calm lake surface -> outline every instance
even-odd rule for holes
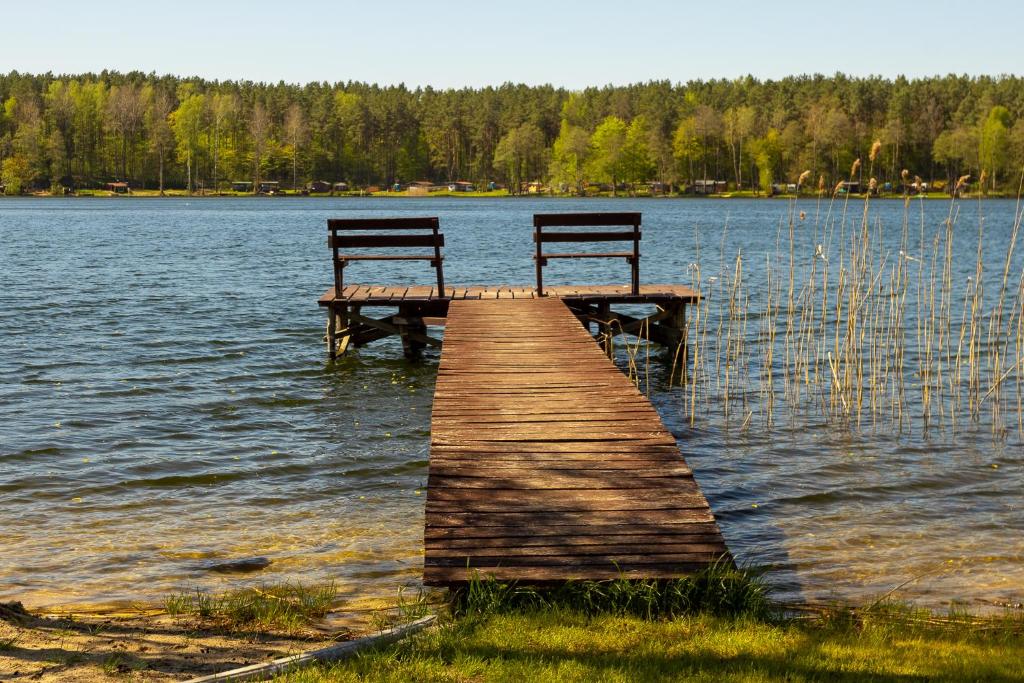
[[[338,215],[439,215],[447,238],[446,280],[452,284],[532,283],[531,215],[541,211],[643,211],[642,281],[690,283],[688,265],[699,260],[705,276],[730,268],[739,249],[751,265],[775,249],[790,206],[786,201],[701,200],[247,199],[0,199],[0,598],[40,606],[159,600],[171,591],[197,587],[217,589],[246,582],[334,580],[353,609],[396,596],[398,585],[416,585],[422,566],[422,521],[436,352],[420,363],[406,362],[396,341],[378,342],[329,365],[323,344],[324,316],[315,303],[332,279],[324,221]],[[724,421],[714,410],[700,415],[692,426],[664,363],[653,363],[648,371],[652,400],[684,450],[738,560],[766,567],[782,599],[867,599],[907,582],[897,595],[936,607],[957,599],[980,605],[1024,599],[1024,448],[1017,432],[996,440],[985,427],[924,431],[842,425],[812,417],[775,420],[775,427]],[[1016,210],[1014,202],[960,203],[954,280],[975,272],[979,210],[986,216],[984,249],[996,292]],[[590,260],[549,266],[549,282],[625,282],[627,265]],[[346,274],[354,281],[429,283],[429,269],[357,266]],[[880,200],[870,210],[897,251],[904,204]],[[264,570],[244,576],[211,573],[214,563],[256,556],[272,560]],[[947,202],[924,202],[922,215],[930,235],[950,214]],[[815,212],[815,200],[801,200],[798,209]],[[1011,278],[1019,277],[1022,260],[1014,256]],[[753,267],[749,290],[762,285]]]

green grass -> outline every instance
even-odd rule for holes
[[[278,683],[318,683],[353,681],[750,681],[1024,681],[1024,614],[1012,611],[1001,617],[973,617],[958,607],[942,615],[882,600],[867,607],[787,608],[771,602],[759,574],[721,562],[687,579],[667,581],[580,581],[545,590],[477,578],[465,589],[450,594],[449,611],[439,626],[392,646],[364,652],[349,660],[299,669],[277,678]]]
[[[247,588],[216,595],[199,590],[172,595],[165,600],[165,609],[171,616],[185,616],[208,620],[226,628],[254,628],[265,630],[299,631],[315,620],[327,614],[336,599],[337,591],[334,584],[312,587],[307,587],[300,584],[284,584],[280,585]]]
[[[274,680],[284,683],[322,683],[340,681],[669,681],[844,681],[1024,681],[1024,623],[1019,619],[989,628],[977,623],[913,621],[898,608],[874,608],[861,615],[844,610],[810,619],[769,621],[698,614],[665,621],[610,614],[590,616],[572,610],[550,609],[456,620],[388,648],[368,652],[346,661],[298,670]]]
[[[692,576],[667,581],[622,579],[607,581],[569,581],[558,587],[545,590],[475,577],[466,588],[451,593],[451,611],[454,616],[461,617],[544,610],[570,610],[586,615],[611,614],[649,619],[668,618],[701,612],[722,616],[742,616],[761,619],[771,616],[772,606],[767,595],[767,588],[756,571],[735,568],[730,561],[723,560]]]

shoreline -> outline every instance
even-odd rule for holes
[[[542,677],[563,655],[539,644],[569,638],[576,644],[562,665],[583,666],[599,674],[609,654],[622,656],[638,647],[637,637],[651,641],[626,667],[651,674],[683,674],[710,667],[724,674],[753,667],[775,675],[788,671],[794,654],[822,675],[832,670],[833,660],[815,655],[815,648],[826,644],[850,664],[867,665],[885,680],[899,673],[887,664],[890,648],[898,645],[908,655],[915,650],[913,669],[936,680],[957,680],[957,673],[945,677],[932,659],[962,658],[960,674],[1019,676],[1023,616],[1018,605],[987,617],[951,607],[948,613],[916,609],[911,604],[878,601],[863,604],[779,605],[776,616],[722,615],[701,611],[656,619],[608,609],[592,613],[557,606],[519,609],[508,605],[457,615],[440,603],[421,600],[395,605],[361,616],[338,609],[326,619],[296,630],[224,622],[207,616],[174,614],[164,606],[138,604],[119,611],[85,613],[25,609],[18,603],[0,603],[0,679],[97,683],[119,676],[144,681],[171,681],[228,671],[351,641],[439,610],[439,626],[404,645],[386,646],[367,655],[333,665],[318,663],[292,673],[306,681],[331,681],[339,674],[368,675],[368,680],[395,680],[415,670],[439,677],[475,673],[474,652],[486,645],[488,663],[498,671],[514,666]],[[673,652],[672,644],[687,641],[698,647],[690,656],[646,658],[654,652]],[[464,653],[454,661],[438,657],[437,644],[444,650]],[[737,662],[721,654],[738,650],[750,655]],[[760,661],[764,648],[772,648],[774,656]],[[395,660],[396,647],[406,656]]]
[[[0,195],[0,203],[7,199],[119,199],[123,200],[140,199],[187,199],[192,200],[241,199],[410,199],[518,199],[601,200],[613,199],[653,201],[657,200],[698,201],[752,200],[762,201],[797,200],[826,200],[839,201],[846,200],[863,201],[869,197],[863,194],[840,195],[835,197],[819,197],[815,194],[780,194],[771,196],[757,195],[747,192],[706,195],[675,194],[669,195],[613,195],[606,193],[580,196],[567,194],[539,194],[511,195],[505,192],[477,193],[442,192],[426,194],[410,194],[406,192],[391,192],[332,194],[283,193],[275,195],[265,195],[249,193],[225,193],[189,194],[184,191],[167,191],[162,195],[155,191],[141,191],[128,194],[118,194],[105,191],[88,191],[84,193],[60,195],[47,192],[16,195]],[[972,200],[1016,200],[1016,195],[1008,193],[991,193],[987,195],[967,194],[954,198],[943,192],[906,197],[899,195],[879,195],[870,197],[871,201],[881,200],[886,201],[925,200],[929,201]]]

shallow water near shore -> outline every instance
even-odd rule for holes
[[[398,585],[417,586],[422,566],[422,525],[436,351],[417,364],[405,361],[396,341],[379,342],[328,364],[322,341],[324,318],[315,301],[332,280],[324,220],[348,212],[370,215],[439,215],[447,240],[445,270],[449,284],[531,284],[531,215],[543,211],[643,211],[642,281],[689,283],[687,265],[700,259],[705,274],[728,268],[740,247],[751,264],[774,249],[791,204],[781,201],[369,199],[1,199],[0,208],[0,598],[38,607],[160,600],[171,591],[276,581],[336,582],[343,600],[353,608],[395,596]],[[651,399],[675,436],[719,519],[727,543],[741,562],[764,566],[781,599],[870,599],[906,582],[897,595],[936,607],[957,599],[978,605],[1024,600],[1024,446],[1017,431],[996,440],[985,425],[896,434],[884,426],[845,426],[805,414],[776,415],[774,427],[701,413],[692,425],[665,363],[650,364]],[[999,279],[1014,215],[1014,201],[960,204],[956,278],[975,271],[977,211],[984,211],[991,278]],[[547,282],[602,283],[626,281],[626,264],[593,260],[550,266]],[[345,274],[354,281],[428,283],[432,272],[424,267],[356,267]],[[870,207],[896,250],[903,213],[901,201],[872,203]],[[271,564],[249,573],[225,574],[209,571],[218,562],[265,557]],[[949,203],[924,202],[922,212],[930,231],[949,215]],[[813,213],[815,200],[800,200],[799,208]],[[1011,272],[1018,276],[1024,260],[1017,253]]]

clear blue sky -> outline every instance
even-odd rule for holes
[[[108,68],[217,78],[299,82],[351,80],[442,87],[478,86],[509,81],[577,88],[660,79],[679,81],[751,75],[776,79],[789,74],[843,72],[854,75],[1024,74],[1024,1],[1014,0],[861,3],[746,0],[607,2],[603,0],[530,2],[333,2],[186,0],[152,3],[53,1],[34,3],[3,0],[0,10],[0,71],[75,73]]]

